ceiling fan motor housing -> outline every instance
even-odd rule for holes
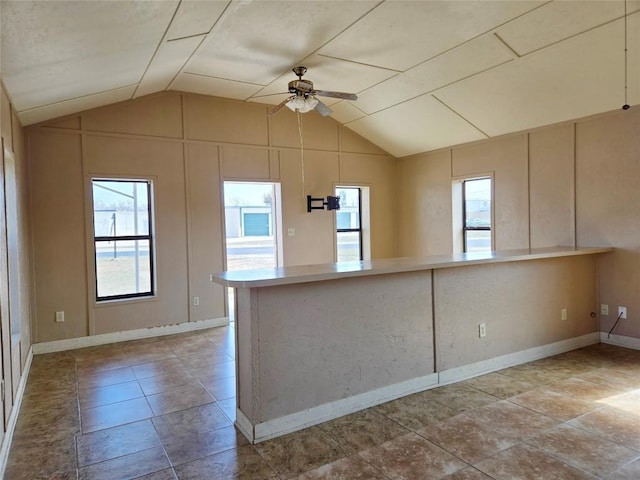
[[[299,80],[294,80],[288,83],[288,91],[293,94],[308,94],[312,93],[313,89],[313,83],[308,80],[303,80],[297,79]]]

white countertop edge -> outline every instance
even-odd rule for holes
[[[608,253],[614,251],[612,247],[550,247],[546,248],[524,249],[418,257],[401,257],[366,261],[295,266],[264,269],[229,271],[214,274],[213,279],[215,283],[234,288],[252,288],[312,282],[354,277],[437,269],[519,261]]]

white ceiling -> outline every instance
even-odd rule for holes
[[[2,1],[1,75],[23,125],[169,89],[272,104],[281,102],[283,95],[261,96],[285,92],[294,66],[305,65],[317,89],[358,93],[358,101],[326,99],[335,119],[397,157],[427,151],[617,109],[625,103],[625,37],[628,46],[627,95],[629,105],[640,105],[640,0],[627,0],[627,35],[625,36],[624,0],[588,1],[480,1],[374,0],[206,1],[196,0],[74,1]]]

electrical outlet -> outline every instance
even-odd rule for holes
[[[65,321],[64,315],[64,311],[59,311],[55,312],[55,321],[56,323],[60,323]]]
[[[561,319],[562,321],[566,321],[568,317],[568,313],[566,308],[562,308],[561,311]]]
[[[213,282],[214,280],[214,275],[212,274],[210,274],[210,282]]]
[[[480,324],[479,325],[479,336],[480,338],[484,338],[486,335],[486,323],[482,323]]]
[[[193,299],[193,306],[199,306],[200,302],[200,300],[198,296],[194,296]]]
[[[288,230],[287,232],[289,237],[291,237],[295,236],[295,228],[288,228]]]
[[[627,308],[623,306],[619,306],[618,309],[618,317],[622,319],[626,319],[627,317]]]
[[[609,308],[608,304],[601,304],[600,307],[600,314],[603,315],[608,315],[609,313]]]

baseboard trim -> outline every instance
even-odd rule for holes
[[[187,322],[178,324],[139,329],[67,339],[32,344],[33,354],[42,354],[70,350],[113,343],[132,340],[175,334],[228,325],[229,321],[228,317],[219,317],[221,318],[210,319],[193,322]]]
[[[367,408],[392,400],[437,386],[438,376],[435,372],[428,375],[409,380],[374,390],[314,407],[309,409],[272,420],[251,426],[251,422],[242,414],[243,421],[248,423],[241,428],[242,433],[253,443],[258,443],[305,428],[315,425]],[[253,433],[248,437],[247,433]]]
[[[608,332],[600,332],[600,342],[602,343],[614,345],[633,349],[640,350],[640,338],[612,334],[609,338]]]
[[[449,384],[501,369],[558,354],[600,342],[600,332],[592,333],[513,353],[409,380],[322,405],[254,425],[238,408],[236,424],[242,433],[254,444],[312,426],[367,408],[414,393]]]
[[[28,378],[33,357],[33,349],[31,346],[27,355],[16,393],[15,401],[8,420],[6,429],[0,449],[0,478],[4,478],[5,471],[14,434]]]
[[[599,332],[594,332],[588,334],[532,348],[459,367],[453,368],[439,372],[439,384],[444,385],[457,382],[502,369],[555,355],[600,342],[600,336]]]

